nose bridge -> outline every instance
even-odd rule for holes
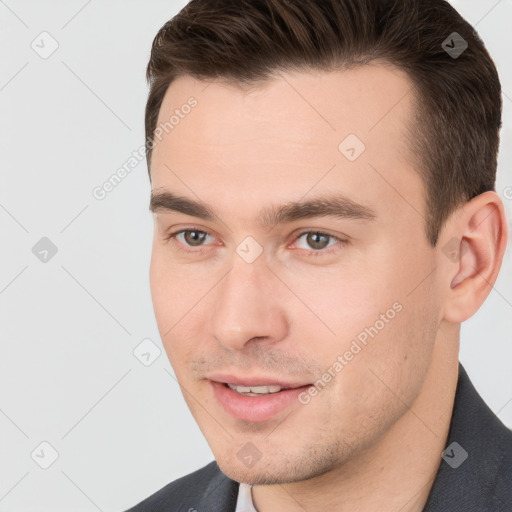
[[[286,336],[287,324],[287,318],[273,274],[267,267],[264,258],[259,258],[251,263],[246,262],[235,253],[231,269],[216,289],[215,301],[211,319],[211,336],[224,346],[231,349],[241,349],[250,340],[256,338],[265,339],[269,341],[278,341]]]

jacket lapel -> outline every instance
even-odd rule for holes
[[[441,458],[439,470],[423,512],[475,512],[488,511],[497,512],[510,510],[509,493],[505,488],[512,486],[511,464],[512,456],[512,431],[507,428],[489,408],[475,389],[462,365],[459,362],[459,375],[449,433],[443,458]]]

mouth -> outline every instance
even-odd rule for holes
[[[284,390],[293,389],[297,388],[291,387],[286,387],[278,385],[261,385],[257,386],[237,385],[229,383],[225,383],[223,384],[239,394],[246,396],[261,396],[280,392]]]
[[[251,422],[264,422],[284,413],[293,407],[299,405],[298,396],[313,384],[291,383],[272,383],[252,380],[244,382],[240,379],[226,378],[223,382],[211,379],[209,380],[215,399],[222,409],[235,419]]]

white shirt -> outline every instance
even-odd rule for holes
[[[240,483],[239,487],[239,491],[236,505],[235,512],[258,512],[255,508],[253,503],[251,485],[243,483]]]

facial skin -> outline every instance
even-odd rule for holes
[[[201,81],[182,76],[169,86],[158,120],[164,122],[193,95],[198,105],[154,147],[151,166],[152,194],[167,192],[206,204],[219,217],[209,220],[161,208],[154,209],[155,230],[150,273],[153,303],[162,340],[188,405],[224,473],[235,480],[254,484],[253,497],[258,512],[333,508],[347,510],[420,510],[427,499],[446,441],[457,378],[460,323],[479,309],[496,278],[506,244],[505,214],[498,196],[492,192],[480,195],[457,212],[443,228],[437,248],[430,247],[423,228],[426,200],[416,161],[408,151],[406,136],[414,108],[414,96],[408,76],[388,64],[374,63],[348,71],[280,74],[258,89],[247,91],[226,83]],[[210,379],[214,373],[314,384],[351,346],[352,341],[397,303],[402,307],[364,346],[306,406],[297,400],[267,421],[256,422],[237,419],[227,413],[214,396]],[[373,211],[374,218],[316,217],[297,219],[270,228],[261,224],[261,210],[336,194]],[[355,161],[349,161],[337,147],[350,134],[356,134],[367,148]],[[245,262],[236,249],[250,235],[264,251],[251,263]],[[452,260],[441,250],[453,237],[464,245],[464,257]],[[246,466],[238,451],[252,444],[262,456],[251,468]],[[191,232],[166,240],[167,235],[186,229],[207,233],[201,245]],[[317,231],[334,237],[315,240]]]

